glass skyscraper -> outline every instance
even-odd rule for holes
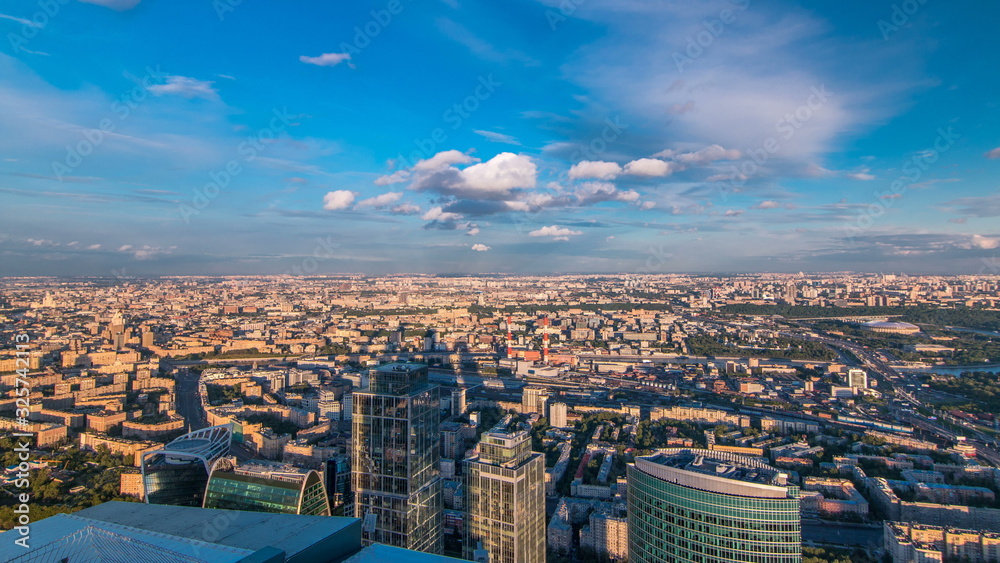
[[[720,562],[791,563],[801,561],[801,529],[799,491],[797,487],[787,485],[785,474],[755,459],[726,452],[692,449],[669,449],[648,457],[641,457],[628,467],[629,562],[648,563],[664,561],[710,563]]]
[[[204,507],[210,508],[322,516],[331,516],[330,507],[322,477],[317,471],[304,469],[285,464],[259,461],[238,464],[232,458],[223,458],[216,462],[209,479],[205,494]]]
[[[465,459],[465,481],[467,516],[465,525],[464,558],[492,563],[544,563],[546,556],[546,529],[544,455],[530,451],[531,441],[527,426],[514,427],[509,416],[481,437],[477,454]],[[488,559],[477,559],[477,555],[488,555]]]
[[[201,507],[212,466],[216,460],[229,453],[232,435],[230,425],[220,425],[195,431],[177,438],[169,443],[161,449],[145,453],[142,458],[141,470],[144,488],[144,496],[146,503]]]
[[[355,516],[362,519],[363,541],[367,544],[377,542],[419,551],[439,554],[443,552],[442,519],[443,504],[442,487],[438,466],[440,458],[439,441],[440,403],[438,386],[428,383],[428,369],[425,365],[396,363],[380,366],[372,370],[369,390],[353,392],[352,441],[352,488],[354,492]]]

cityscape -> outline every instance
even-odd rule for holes
[[[1000,3],[899,0],[828,5],[789,0],[578,0],[302,2],[103,0],[10,0],[0,8],[0,386],[0,561],[15,563],[729,563],[1000,563],[1000,86],[994,38]]]

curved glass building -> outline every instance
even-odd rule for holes
[[[708,563],[719,562],[792,563],[801,561],[801,525],[798,487],[787,485],[785,474],[759,460],[726,452],[695,449],[668,449],[651,456],[636,458],[636,462],[628,467],[628,493],[629,561],[635,563],[671,561]]]
[[[239,464],[230,458],[222,458],[215,463],[208,482],[205,494],[204,507],[222,509],[323,516],[330,516],[330,507],[322,477],[318,472],[281,463],[257,461]]]
[[[212,466],[216,460],[229,453],[232,435],[230,425],[221,425],[195,431],[177,438],[159,450],[148,452],[143,455],[141,469],[146,503],[201,507]]]

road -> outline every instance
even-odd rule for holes
[[[176,406],[178,413],[185,418],[192,431],[206,427],[207,421],[203,412],[198,391],[198,384],[199,374],[182,368],[176,376]]]

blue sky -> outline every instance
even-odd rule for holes
[[[921,273],[1000,273],[1000,77],[994,37],[1000,6],[993,2],[860,2],[817,5],[774,1],[513,0],[487,3],[462,0],[398,0],[357,3],[111,0],[8,0],[0,8],[0,275],[134,275],[364,272],[368,273],[862,271]]]

